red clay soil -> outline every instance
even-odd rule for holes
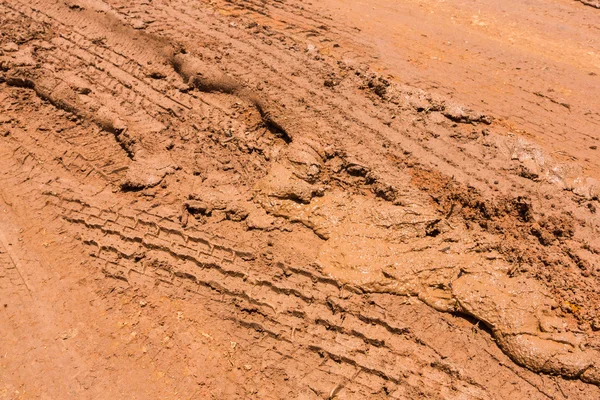
[[[600,7],[596,1],[359,1],[161,0],[0,0],[0,399],[600,399],[600,149],[600,46]]]

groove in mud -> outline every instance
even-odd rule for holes
[[[171,56],[169,60],[174,69],[184,80],[189,85],[203,92],[219,92],[234,95],[241,99],[249,102],[254,105],[259,112],[265,124],[273,133],[282,137],[287,144],[291,143],[292,137],[288,129],[285,128],[281,110],[230,76],[224,73],[218,68],[203,61],[197,57],[182,52]]]

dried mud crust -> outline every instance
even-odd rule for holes
[[[291,17],[288,29],[263,25],[269,14],[261,5],[226,3],[192,7],[185,2],[152,2],[2,2],[2,27],[18,27],[3,38],[0,137],[6,187],[1,196],[18,202],[22,218],[38,209],[52,222],[47,227],[64,236],[86,261],[123,287],[158,288],[174,296],[189,295],[222,305],[212,317],[217,324],[221,312],[237,329],[257,332],[271,340],[293,381],[286,384],[293,396],[411,398],[507,398],[514,394],[552,398],[558,391],[595,396],[597,388],[572,379],[600,385],[598,358],[598,252],[597,183],[574,165],[557,162],[536,147],[507,136],[492,117],[468,109],[442,96],[394,83],[364,66],[321,53],[315,46],[301,48],[306,33],[298,25],[323,26],[322,17],[308,15],[293,4],[280,4],[282,12]],[[490,332],[472,346],[471,317]],[[318,28],[325,41],[333,41],[341,28],[330,22],[331,29]],[[558,389],[547,389],[551,379],[531,372],[562,376]],[[320,362],[324,366],[311,384],[307,371]],[[20,288],[13,269],[7,267],[3,276]],[[492,341],[518,365],[505,360]],[[505,385],[517,376],[518,382],[512,390]],[[449,343],[458,351],[448,354]]]

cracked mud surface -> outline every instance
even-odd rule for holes
[[[317,5],[293,1],[188,1],[0,0],[0,349],[0,398],[183,398],[414,399],[595,398],[600,396],[600,282],[598,123],[598,5],[585,1],[558,1],[508,5],[462,1],[439,3],[374,1],[367,3],[328,0]]]

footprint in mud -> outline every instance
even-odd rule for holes
[[[564,321],[554,311],[557,307],[543,286],[533,279],[509,276],[510,266],[498,254],[473,252],[474,239],[467,233],[446,225],[436,212],[415,198],[408,206],[399,206],[383,200],[340,190],[326,190],[318,184],[324,158],[316,142],[297,140],[274,162],[268,175],[256,185],[256,200],[267,212],[304,224],[324,240],[317,261],[323,272],[346,284],[350,284],[367,292],[391,293],[403,296],[415,296],[436,310],[469,315],[484,323],[491,331],[501,349],[517,363],[533,371],[558,375],[600,385],[600,353],[586,347],[586,335],[569,332]]]

